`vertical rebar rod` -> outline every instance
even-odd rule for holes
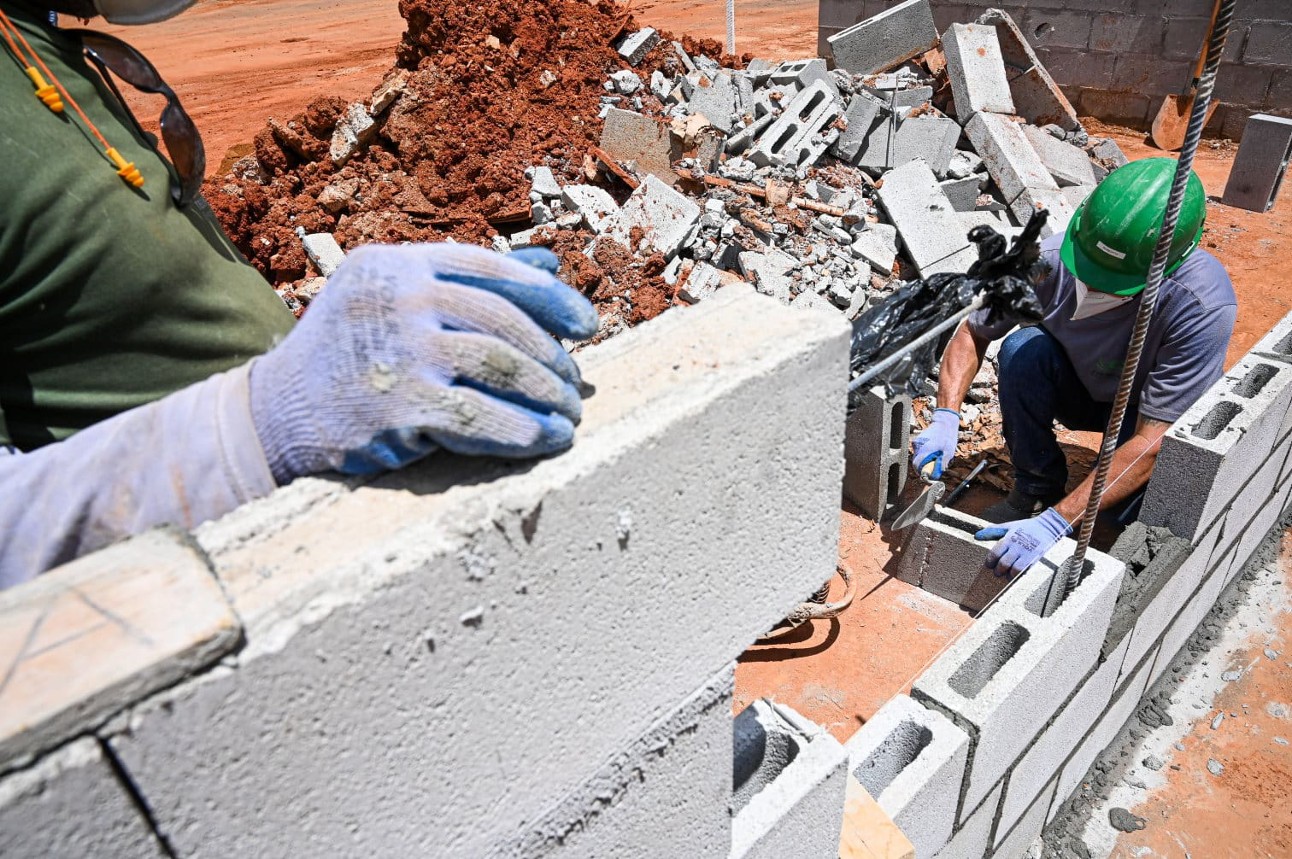
[[[735,24],[735,0],[727,0],[726,5],[726,50],[729,55],[735,55],[736,49]]]
[[[1217,72],[1233,16],[1236,0],[1222,0],[1206,46],[1206,59],[1163,219],[1162,226],[1138,312],[1123,371],[1100,451],[1090,498],[1080,523],[1076,552],[1068,562],[1065,595],[1071,593],[1081,580],[1097,514],[1102,503],[1113,456],[1115,452],[1162,282],[1197,150],[1206,123],[1208,110],[1213,96]]]

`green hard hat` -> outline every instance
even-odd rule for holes
[[[1177,165],[1173,158],[1150,158],[1131,163],[1112,172],[1079,208],[1069,224],[1060,253],[1063,263],[1074,276],[1092,289],[1120,296],[1135,296],[1145,287]],[[1206,196],[1201,180],[1193,172],[1189,180],[1167,263],[1166,274],[1174,272],[1197,247],[1202,237],[1206,214]]]

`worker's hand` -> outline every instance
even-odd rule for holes
[[[934,411],[930,425],[914,439],[912,464],[917,473],[922,471],[930,462],[934,463],[932,479],[940,479],[944,471],[950,464],[955,454],[959,434],[960,416],[958,412],[950,409],[940,408]]]
[[[367,246],[352,252],[284,343],[254,362],[251,375],[252,416],[274,476],[280,485],[300,476],[330,470],[351,474],[370,474],[402,467],[442,447],[458,454],[524,458],[552,453],[570,447],[581,413],[580,374],[572,358],[551,335],[584,340],[597,331],[599,319],[590,302],[555,277],[558,259],[547,249],[533,249],[506,256],[468,245]]]
[[[1024,573],[1061,540],[1072,533],[1072,526],[1053,508],[1048,508],[1037,517],[1005,523],[980,530],[974,535],[977,541],[1000,540],[986,558],[984,566],[1000,577],[1012,577]]]

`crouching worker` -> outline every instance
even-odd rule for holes
[[[953,336],[943,356],[933,422],[913,443],[913,466],[918,470],[933,462],[935,478],[950,464],[958,441],[960,409],[991,342],[1005,336],[999,355],[999,394],[1004,434],[1014,468],[1014,486],[1007,499],[986,511],[983,518],[998,525],[978,532],[977,540],[997,540],[986,562],[999,576],[1021,575],[1073,529],[1089,501],[1094,475],[1067,493],[1068,468],[1053,425],[1058,421],[1070,429],[1102,432],[1107,426],[1176,168],[1175,160],[1160,158],[1136,162],[1114,171],[1080,207],[1065,233],[1044,241],[1041,252],[1053,271],[1035,290],[1046,311],[1042,323],[1007,334],[1006,325],[987,326],[984,312],[971,317]],[[1155,310],[1102,503],[1105,509],[1131,498],[1149,482],[1163,434],[1221,375],[1236,316],[1236,296],[1228,274],[1214,256],[1198,248],[1205,222],[1205,192],[1197,175],[1191,176]]]

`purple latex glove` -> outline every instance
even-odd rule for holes
[[[950,464],[955,454],[959,434],[960,416],[958,412],[950,409],[940,408],[934,411],[930,425],[916,437],[913,443],[912,465],[917,472],[921,472],[931,461],[934,465],[932,479],[940,479],[944,471]]]
[[[975,539],[979,541],[1000,540],[986,558],[984,566],[1000,577],[1012,577],[1024,573],[1039,560],[1062,539],[1072,533],[1072,526],[1053,508],[1048,508],[1035,518],[1014,521],[982,529],[975,534]]]
[[[251,375],[252,415],[274,477],[281,485],[303,475],[332,470],[348,474],[371,474],[402,467],[442,447],[456,453],[517,458],[538,456],[569,448],[581,413],[580,376],[574,361],[551,335],[582,340],[597,332],[598,316],[589,301],[556,278],[557,257],[543,248],[504,256],[471,245],[364,246],[351,254],[298,325],[278,347],[255,362]]]

